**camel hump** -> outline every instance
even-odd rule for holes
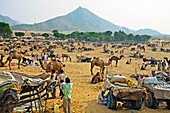
[[[119,56],[122,57],[124,57],[124,55]]]

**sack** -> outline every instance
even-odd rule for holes
[[[127,78],[124,76],[116,75],[111,77],[111,81],[109,81],[113,83],[116,82],[125,83]]]

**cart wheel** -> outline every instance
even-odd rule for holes
[[[157,102],[156,101],[156,100],[153,93],[149,91],[148,92],[148,100],[145,100],[145,105],[150,108],[157,108],[159,103]]]
[[[13,91],[11,90],[9,91],[8,91],[3,99],[3,105],[4,105],[6,106],[2,109],[6,112],[4,113],[12,113],[13,109],[13,107],[9,107],[10,104],[13,103],[17,102],[18,100],[17,94]]]
[[[115,109],[116,111],[117,107],[117,98],[113,96],[113,94],[111,90],[110,90],[107,96],[107,107],[110,109]]]
[[[170,111],[170,102],[167,102],[167,107]]]
[[[131,101],[131,109],[140,110],[142,107],[142,99],[137,99],[139,100],[135,100]]]

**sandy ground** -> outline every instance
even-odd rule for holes
[[[91,45],[87,45],[85,46],[91,47],[95,49],[95,51],[85,52],[79,53],[81,52],[74,52],[68,53],[64,50],[60,48],[55,49],[55,53],[60,53],[58,54],[66,53],[70,55],[72,59],[72,62],[66,61],[65,60],[66,67],[64,67],[65,72],[71,79],[72,84],[73,82],[72,99],[72,103],[71,105],[72,109],[72,113],[113,113],[111,112],[118,113],[152,113],[150,112],[159,113],[169,113],[169,110],[166,109],[164,104],[160,105],[159,109],[154,109],[146,108],[145,106],[140,110],[133,110],[122,108],[119,109],[115,111],[116,110],[111,110],[106,107],[108,106],[100,105],[97,102],[98,94],[99,94],[103,85],[103,82],[96,84],[92,84],[90,83],[92,76],[90,72],[90,63],[78,63],[76,59],[76,55],[82,55],[92,57],[96,56],[102,59],[106,62],[110,56],[109,54],[103,54],[102,51],[103,51],[102,47],[94,47]],[[131,50],[127,48],[124,52],[125,57],[120,60],[118,66],[119,67],[115,67],[115,63],[113,60],[113,66],[108,66],[109,75],[110,74],[121,74],[128,77],[132,74],[135,73],[135,67],[137,71],[137,73],[144,74],[142,73],[149,74],[151,77],[151,70],[157,70],[157,65],[156,67],[152,67],[148,66],[146,70],[140,70],[140,67],[142,63],[142,59],[136,58],[132,58],[131,57],[132,61],[130,65],[125,64],[128,59],[130,59],[129,55],[130,51]],[[21,69],[18,69],[17,66],[12,66],[12,70],[11,70],[7,67],[2,67],[1,66],[0,71],[10,71],[22,72],[28,74],[39,74],[44,72],[44,70],[39,66],[32,67],[26,66],[28,67],[21,66]],[[146,47],[146,52],[141,51],[147,58],[153,56],[151,57],[155,57],[158,59],[163,59],[164,55],[170,58],[170,53],[160,52],[158,47],[158,52],[152,52],[150,47]],[[59,104],[60,108],[60,113],[63,113],[63,110],[61,106],[63,101],[57,98],[58,99],[48,100],[48,108],[52,113],[53,103],[53,102],[57,102]],[[94,75],[98,70],[99,72],[99,67],[94,67],[93,71]],[[120,56],[120,54],[116,52],[115,56]],[[109,47],[109,49],[114,50],[116,49],[114,49]],[[11,61],[15,63],[15,60]],[[40,53],[40,50],[39,52],[36,53]]]

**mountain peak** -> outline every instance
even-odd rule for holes
[[[84,9],[80,6],[76,9],[79,10]]]
[[[72,12],[70,13],[78,13],[91,12],[89,10],[80,6]]]
[[[120,30],[125,32],[129,34],[130,33],[131,33],[135,34],[136,32],[133,30],[129,29],[125,27],[121,27],[117,25],[113,24],[110,22],[104,19],[103,19],[96,15],[92,12],[87,9],[80,6],[78,8],[71,12],[66,15],[61,16],[48,20],[44,22],[39,23],[31,25],[23,25],[13,26],[12,29],[17,30],[25,30],[30,31],[28,30],[35,31],[51,31],[55,29],[56,29],[61,32],[65,31],[66,32],[78,31],[89,32],[103,32],[108,31],[108,30],[113,32],[118,31]],[[137,33],[148,34],[149,34],[148,29],[146,33],[146,31],[144,32],[138,31]],[[153,32],[150,34],[154,33],[154,35],[157,34]]]

